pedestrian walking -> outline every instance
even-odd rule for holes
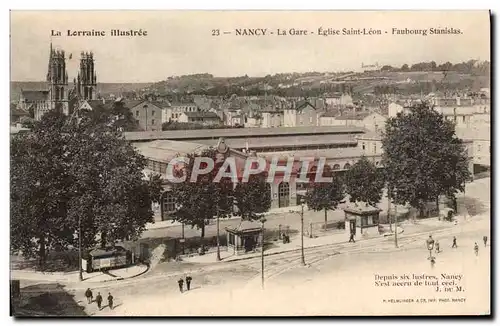
[[[476,242],[474,246],[474,250],[477,257],[478,256],[478,252],[479,248],[477,242]]]
[[[96,302],[99,309],[100,310],[102,310],[102,301],[103,299],[100,293],[99,291],[96,297]]]
[[[487,246],[487,242],[488,238],[487,236],[483,236],[483,240],[485,248]]]
[[[111,310],[113,310],[113,297],[109,291],[108,296],[108,305]]]
[[[88,304],[92,304],[93,294],[90,288],[88,288],[85,292],[85,297],[87,298]]]
[[[190,290],[190,286],[191,284],[192,278],[191,276],[187,276],[186,278],[186,282],[187,290],[188,291]]]
[[[454,235],[453,240],[452,248],[457,248],[457,240],[455,236]]]
[[[436,253],[439,253],[440,251],[440,245],[438,241],[436,239],[435,243]]]
[[[350,236],[349,242],[351,242],[355,243],[354,234],[355,233],[351,233]]]
[[[183,291],[183,285],[184,281],[181,277],[178,281],[178,283],[179,289],[182,294]]]

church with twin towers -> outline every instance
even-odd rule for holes
[[[58,50],[54,49],[51,42],[46,81],[46,88],[42,90],[21,90],[18,108],[27,112],[36,120],[40,120],[45,113],[51,110],[60,110],[65,114],[70,116],[82,101],[97,100],[97,76],[95,68],[95,60],[92,52],[81,52],[80,59],[79,69],[75,78],[74,76],[72,85],[69,84],[69,78],[66,66],[66,60],[72,60],[72,54],[67,58],[64,50]]]

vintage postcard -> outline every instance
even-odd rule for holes
[[[110,11],[11,11],[10,32],[10,235],[10,303],[12,316],[370,316],[491,315],[490,106],[490,11]]]

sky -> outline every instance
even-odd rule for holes
[[[342,71],[359,70],[362,63],[399,66],[425,61],[435,61],[439,64],[448,61],[455,63],[473,59],[490,60],[490,19],[488,11],[307,11],[62,11],[11,11],[11,81],[42,81],[46,77],[50,42],[57,49],[65,50],[67,54],[72,53],[72,59],[67,61],[67,68],[70,81],[77,75],[80,51],[93,51],[98,82],[154,82],[166,79],[171,76],[199,73],[208,73],[218,76],[263,76],[277,73],[319,71]],[[393,29],[412,29],[449,28],[460,29],[461,34],[435,35],[393,35]],[[381,30],[382,35],[338,35],[318,36],[318,28],[340,30],[344,28]],[[237,36],[234,29],[259,28],[267,29],[268,36]],[[109,35],[111,29],[147,31],[147,36],[115,37]],[[107,36],[67,36],[67,30],[74,31],[104,30]],[[278,35],[278,29],[288,32],[292,29],[315,33],[307,35]],[[61,32],[62,36],[51,36],[52,30]],[[212,36],[212,31],[218,29],[221,36]],[[232,34],[223,34],[224,30]]]

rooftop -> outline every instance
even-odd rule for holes
[[[336,118],[336,120],[362,120],[372,114],[372,112],[357,112],[359,113],[351,114],[351,113],[349,114],[341,115]]]
[[[357,147],[347,147],[345,148],[324,149],[316,150],[303,150],[289,151],[269,153],[258,153],[258,156],[264,157],[270,159],[276,157],[285,159],[289,157],[293,157],[297,160],[304,157],[309,157],[318,158],[323,157],[328,159],[331,158],[343,158],[362,157],[362,151]]]
[[[216,113],[212,112],[206,112],[202,111],[200,112],[186,112],[182,113],[184,114],[190,118],[204,118],[219,119],[218,115]]]
[[[256,221],[250,221],[244,220],[240,222],[240,224],[236,227],[227,227],[226,229],[227,231],[231,231],[234,233],[241,233],[250,232],[261,231],[262,226],[260,225],[262,224]]]
[[[175,140],[188,140],[211,139],[217,139],[223,137],[227,139],[234,138],[261,137],[294,136],[341,134],[357,134],[364,133],[365,129],[357,127],[345,126],[322,126],[320,127],[292,127],[270,128],[237,128],[223,129],[205,130],[207,129],[191,130],[159,131],[150,131],[128,132],[124,133],[125,138],[130,141],[143,141],[164,139]]]
[[[208,146],[201,144],[187,142],[164,140],[157,140],[152,142],[135,144],[136,149],[144,156],[151,159],[161,162],[167,163],[174,157],[178,155],[187,154],[195,152],[200,152],[208,147]]]
[[[305,146],[309,145],[314,146],[328,144],[336,144],[355,145],[357,142],[353,135],[341,134],[332,134],[328,135],[311,135],[296,137],[298,136],[280,136],[271,138],[267,137],[259,137],[231,139],[226,139],[225,141],[228,146],[234,148],[246,148],[247,144],[250,149],[254,149],[274,147],[282,147]],[[212,146],[216,145],[218,140],[213,140],[207,139],[205,140],[197,140],[198,143]]]
[[[376,213],[383,211],[380,208],[374,207],[367,204],[361,203],[360,204],[349,206],[343,209],[346,213],[347,212],[359,215],[364,215]]]

